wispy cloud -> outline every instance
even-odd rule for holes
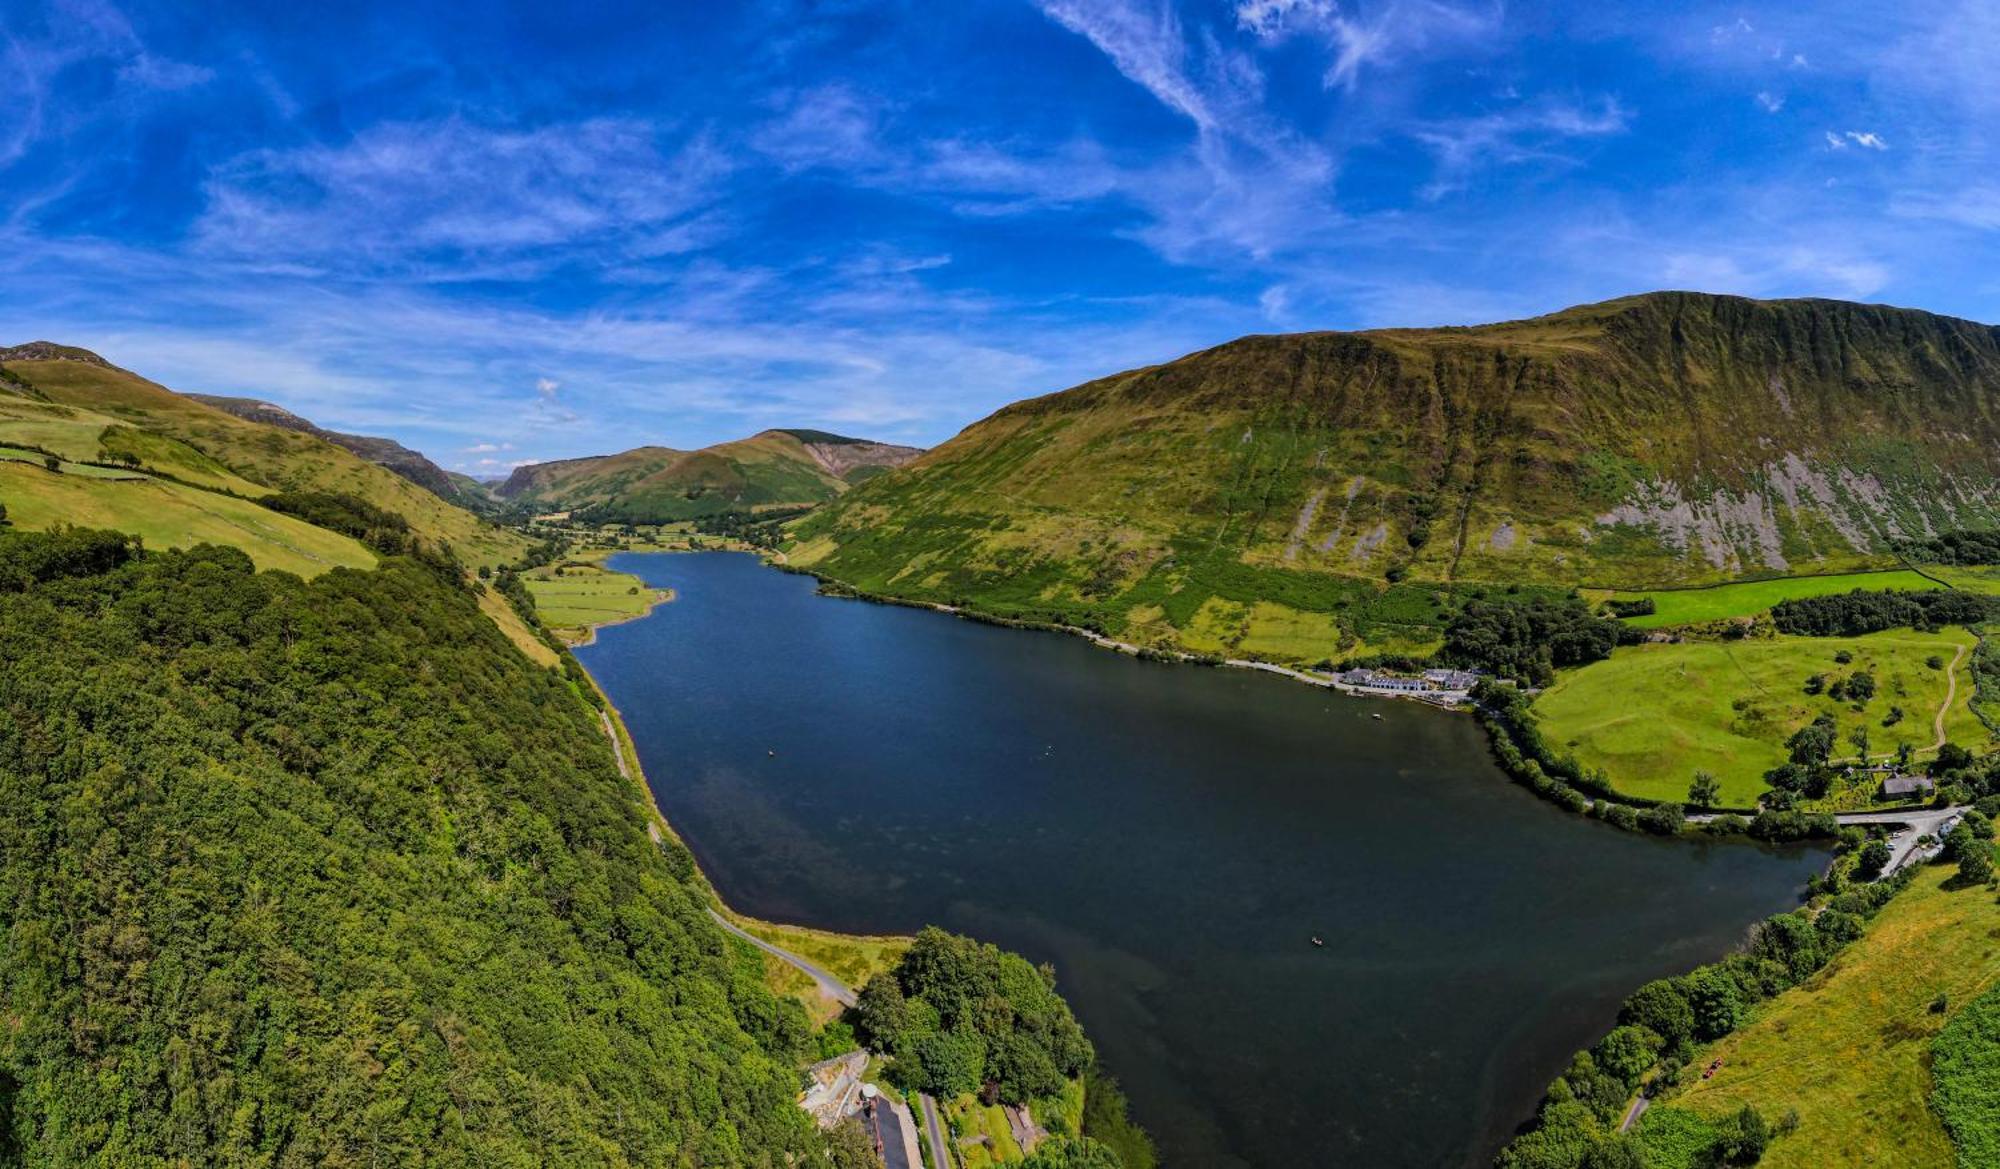
[[[1889,148],[1887,143],[1878,133],[1849,130],[1842,133],[1827,131],[1824,136],[1829,148],[1835,150],[1846,150],[1851,145],[1878,151],[1885,151]]]
[[[1468,175],[1483,166],[1517,164],[1530,161],[1567,163],[1571,161],[1561,150],[1569,141],[1618,135],[1628,130],[1630,115],[1615,98],[1606,97],[1587,107],[1564,102],[1543,102],[1464,119],[1421,126],[1412,133],[1435,153],[1437,164],[1436,178],[1424,188],[1425,197],[1435,199],[1462,187]]]
[[[1241,0],[1234,9],[1238,26],[1272,44],[1296,35],[1311,35],[1325,42],[1331,58],[1322,81],[1328,87],[1352,91],[1359,84],[1364,67],[1391,65],[1400,58],[1443,46],[1457,46],[1489,38],[1499,27],[1504,11],[1498,3],[1482,7],[1439,3],[1434,0],[1392,0],[1369,11],[1360,3],[1344,6],[1331,0]]]
[[[420,272],[441,279],[526,275],[589,248],[636,260],[693,250],[720,228],[715,217],[698,218],[731,166],[720,150],[700,139],[669,146],[664,131],[644,120],[603,118],[522,130],[488,127],[455,117],[430,122],[377,124],[344,143],[252,152],[226,163],[207,184],[207,207],[192,232],[198,246],[211,254],[299,271]]]

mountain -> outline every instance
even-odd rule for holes
[[[505,501],[538,510],[580,510],[603,522],[659,523],[762,508],[819,504],[838,497],[852,486],[921,455],[920,449],[846,437],[822,431],[776,429],[694,451],[648,446],[611,455],[554,461],[519,468],[495,493]]]
[[[1171,641],[1262,604],[1355,632],[1355,606],[1420,610],[1441,585],[1476,582],[1658,586],[1886,564],[1891,539],[1950,528],[1990,526],[2000,508],[2000,329],[1922,312],[1825,300],[1769,301],[1667,291],[1492,326],[1255,336],[1006,407],[900,470],[869,483],[795,525],[790,562],[871,591],[1094,621]]]
[[[421,454],[389,438],[351,434],[328,430],[278,405],[257,399],[190,393],[185,396],[245,420],[310,434],[384,467],[452,503],[471,508],[484,506],[481,499],[464,495],[450,473]]]
[[[189,514],[231,509],[230,498],[254,499],[278,491],[313,490],[345,493],[408,519],[412,533],[431,541],[449,543],[467,564],[496,565],[519,559],[528,544],[523,536],[498,527],[324,436],[329,433],[276,421],[271,407],[254,422],[126,371],[90,351],[43,342],[0,349],[0,443],[49,452],[76,463],[127,462],[150,481],[145,489],[158,496],[180,488],[199,490],[201,506]],[[130,530],[147,519],[144,504],[128,509],[108,488],[94,489],[105,513],[89,521]]]

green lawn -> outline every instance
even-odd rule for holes
[[[1557,751],[1572,751],[1583,765],[1605,769],[1619,791],[1646,798],[1683,799],[1695,770],[1708,770],[1721,779],[1725,804],[1748,807],[1765,790],[1762,773],[1784,760],[1783,740],[1822,712],[1832,713],[1840,727],[1839,753],[1849,753],[1848,732],[1866,726],[1872,754],[1885,754],[1905,740],[1923,752],[1934,743],[1934,718],[1947,693],[1947,672],[1925,665],[1932,654],[1949,663],[1961,647],[1969,653],[1974,638],[1961,628],[1937,632],[1891,631],[1858,638],[1784,637],[1727,642],[1660,643],[1620,648],[1608,660],[1566,673],[1533,703],[1546,739]],[[1838,679],[1861,669],[1874,674],[1878,692],[1865,708],[1802,692],[1806,680],[1815,673]],[[1970,710],[1971,678],[1961,662],[1956,696],[1946,718],[1947,738],[1965,745],[1984,744],[1987,734]],[[1895,726],[1881,726],[1893,704],[1906,712]],[[1837,664],[1835,654],[1844,650],[1854,655],[1851,664]]]
[[[643,615],[664,597],[660,591],[651,589],[633,575],[607,571],[594,566],[566,566],[558,577],[552,569],[539,570],[525,581],[543,618],[551,627],[580,634],[593,626],[627,620]]]
[[[1793,577],[1735,583],[1699,589],[1664,590],[1649,592],[1605,592],[1603,596],[1624,600],[1651,597],[1657,608],[1652,615],[1627,619],[1629,624],[1639,628],[1657,628],[1759,614],[1783,600],[1843,593],[1856,589],[1879,590],[1894,589],[1921,590],[1938,588],[1937,582],[1910,570]]]
[[[1817,1169],[1841,1166],[1896,1166],[1900,1169],[1952,1169],[1954,1158],[1948,1139],[1930,1105],[1930,1042],[1954,1011],[2000,980],[2000,906],[1989,889],[1943,889],[1955,869],[1926,869],[1877,916],[1864,938],[1848,947],[1810,981],[1756,1008],[1746,1026],[1697,1053],[1681,1086],[1658,1103],[1720,1119],[1749,1102],[1773,1123],[1796,1109],[1799,1129],[1771,1145],[1760,1169]],[[1724,1064],[1705,1082],[1697,1071],[1718,1057]],[[1932,1013],[1930,1006],[1942,994],[1948,1012]]]
[[[136,533],[150,548],[182,548],[204,543],[237,546],[260,568],[277,568],[309,577],[337,566],[369,568],[377,562],[373,554],[354,539],[267,509],[255,503],[126,472],[92,475],[47,472],[37,458],[35,463],[0,459],[0,502],[6,505],[10,522],[25,529],[46,529],[62,523]]]

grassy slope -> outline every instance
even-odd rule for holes
[[[309,435],[243,420],[201,404],[126,371],[82,361],[18,361],[6,366],[57,404],[106,416],[194,449],[237,476],[274,489],[310,488],[348,493],[405,516],[420,536],[449,542],[466,563],[495,565],[517,559],[527,545],[520,536],[491,526],[386,469]],[[6,426],[0,422],[0,441],[6,437]]]
[[[580,636],[594,626],[632,619],[643,615],[664,598],[663,591],[649,588],[635,576],[590,566],[571,566],[565,567],[561,577],[554,576],[549,568],[538,569],[526,578],[526,584],[545,623],[567,636]]]
[[[1938,588],[1938,582],[1916,571],[1900,569],[1873,572],[1791,577],[1737,583],[1706,588],[1644,592],[1605,592],[1600,595],[1628,600],[1647,596],[1655,601],[1655,614],[1626,619],[1635,628],[1658,628],[1759,614],[1784,600],[1840,594],[1856,590],[1928,590]]]
[[[372,567],[377,560],[367,548],[350,538],[267,509],[252,503],[145,476],[130,478],[51,473],[34,464],[0,460],[0,502],[6,505],[10,522],[24,529],[46,529],[59,524],[112,528],[137,534],[152,548],[185,548],[206,542],[241,547],[258,567],[281,569],[309,577],[337,566]]]
[[[873,479],[795,525],[791,562],[869,590],[923,599],[963,599],[1001,611],[1048,607],[1124,630],[1175,593],[1183,598],[1151,632],[1178,638],[1210,594],[1241,604],[1284,602],[1281,591],[1378,585],[1392,568],[1414,579],[1638,586],[1705,583],[1776,569],[1828,572],[1887,566],[1885,531],[1987,524],[1996,515],[1992,476],[2000,419],[1983,388],[2000,379],[2000,345],[1989,328],[1922,314],[1820,301],[1764,302],[1665,293],[1486,328],[1258,337],[1007,407],[901,470]],[[1199,577],[1262,575],[1247,591],[1208,588]]]
[[[1964,630],[1952,629],[1931,634],[1895,630],[1859,638],[1780,638],[1724,642],[1655,643],[1618,649],[1609,660],[1567,673],[1534,702],[1546,738],[1559,750],[1572,750],[1585,766],[1605,768],[1621,791],[1648,798],[1683,799],[1695,769],[1711,770],[1723,783],[1725,803],[1748,807],[1765,788],[1761,774],[1784,760],[1783,740],[1821,712],[1833,713],[1840,726],[1839,752],[1851,752],[1845,736],[1856,726],[1868,727],[1872,753],[1892,752],[1901,740],[1927,750],[1934,737],[1933,718],[1946,693],[1946,675],[1923,664],[1934,653],[1950,662],[1956,650],[1973,642]],[[1876,676],[1877,694],[1864,711],[1801,691],[1806,678],[1819,673],[1835,679],[1865,668]],[[1970,711],[1972,683],[1962,663],[1956,698],[1946,718],[1947,737],[1962,744],[1984,744],[1987,733]],[[1892,704],[1904,707],[1905,717],[1892,728],[1879,725]],[[1833,655],[1844,649],[1855,655],[1851,665],[1836,664]]]
[[[820,966],[858,991],[874,975],[893,969],[914,939],[904,936],[880,936],[846,935],[803,927],[766,922],[732,913],[729,918],[746,932],[795,953]]]
[[[1929,1012],[1929,1004],[1942,993],[1953,1006],[1964,1005],[2000,977],[2000,907],[1985,889],[1946,890],[1942,887],[1952,870],[1938,867],[1924,872],[1873,921],[1864,939],[1843,950],[1822,974],[1758,1008],[1749,1024],[1698,1054],[1689,1066],[1698,1069],[1721,1057],[1725,1064],[1708,1082],[1693,1075],[1662,1103],[1720,1117],[1750,1102],[1773,1122],[1795,1108],[1800,1116],[1799,1131],[1775,1144],[1761,1165],[1767,1169],[1819,1169],[1840,1166],[1897,1166],[1901,1169],[1951,1169],[1954,1156],[1930,1104],[1929,1047],[1948,1016]]]

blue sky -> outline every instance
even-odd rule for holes
[[[517,462],[659,443],[689,448],[775,426],[805,426],[930,445],[1007,402],[1254,332],[1480,322],[1660,287],[1877,300],[2000,321],[2000,4],[1520,4],[1306,0],[819,0],[520,6],[0,3],[0,342],[42,337],[87,346],[178,389],[265,396],[333,427],[392,435],[457,468],[492,475]]]

